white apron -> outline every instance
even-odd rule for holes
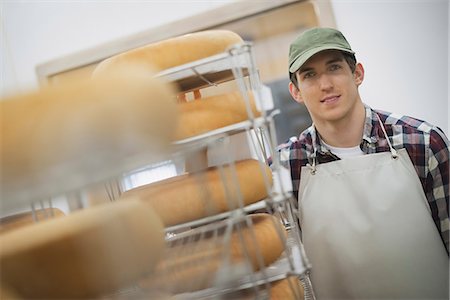
[[[429,207],[416,172],[405,149],[396,152],[388,141],[391,152],[379,153],[348,158],[324,164],[303,167],[301,171],[301,181],[299,189],[299,213],[303,242],[307,256],[312,264],[311,281],[317,299],[449,299],[449,262],[446,250],[429,212]]]

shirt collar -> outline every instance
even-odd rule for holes
[[[379,126],[377,117],[375,111],[371,109],[368,105],[364,104],[365,112],[365,118],[363,134],[362,142],[365,141],[370,144],[376,144],[379,138],[378,131]],[[318,152],[324,154],[330,152],[320,139],[320,135],[318,134],[314,124],[314,122],[310,128],[310,132],[312,140],[313,149],[312,150],[314,156],[314,149],[317,149]]]

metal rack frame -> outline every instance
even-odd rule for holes
[[[253,58],[251,42],[238,45],[234,45],[226,52],[191,63],[166,70],[157,75],[176,83],[186,92],[216,85],[231,80],[235,80],[246,104],[248,120],[221,128],[196,136],[174,142],[174,154],[183,155],[184,151],[194,151],[228,138],[235,134],[243,132],[255,132],[252,137],[249,133],[251,147],[258,150],[258,160],[266,162],[268,156],[272,156],[272,166],[275,171],[281,167],[275,152],[276,134],[273,117],[278,113],[277,109],[270,114],[262,108],[260,117],[255,117],[251,110],[248,92],[252,91],[260,107],[264,107],[263,103],[262,87]],[[245,289],[268,285],[272,282],[294,275],[300,278],[304,285],[306,299],[315,299],[309,281],[310,264],[305,254],[301,240],[297,220],[294,215],[292,207],[293,201],[292,194],[282,188],[280,194],[274,194],[266,179],[266,187],[269,191],[269,197],[251,205],[243,205],[233,210],[209,216],[196,220],[166,228],[167,242],[179,241],[184,238],[191,238],[200,231],[210,231],[217,235],[216,228],[222,223],[234,224],[246,216],[258,210],[265,210],[273,214],[278,214],[283,221],[285,227],[288,231],[288,237],[285,241],[285,256],[268,268],[262,267],[258,273],[250,273],[232,284],[217,287],[211,287],[200,291],[177,294],[181,299],[206,299]],[[233,173],[232,183],[237,185],[237,176]],[[193,227],[197,229],[185,231]],[[235,162],[230,161],[230,167]]]

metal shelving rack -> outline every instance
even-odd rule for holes
[[[272,168],[275,182],[281,183],[281,179],[278,171],[280,167],[277,156],[274,152],[276,145],[275,127],[273,118],[279,111],[271,109],[270,101],[264,91],[264,87],[260,81],[252,52],[252,44],[244,43],[232,47],[226,52],[184,65],[165,70],[157,75],[177,84],[183,92],[187,92],[204,88],[217,86],[222,83],[230,81],[235,81],[239,90],[245,101],[248,114],[248,120],[221,128],[196,136],[174,142],[173,155],[178,158],[189,152],[212,147],[224,147],[232,136],[239,133],[246,133],[249,145],[260,161],[267,163],[268,156],[272,157]],[[265,299],[268,295],[266,288],[272,282],[292,276],[298,277],[303,283],[305,295],[305,299],[315,299],[309,280],[310,265],[304,252],[299,233],[298,222],[292,209],[292,194],[284,188],[282,184],[276,189],[269,186],[266,179],[267,198],[247,206],[241,204],[239,208],[166,228],[167,245],[201,240],[205,235],[217,237],[219,231],[227,232],[240,221],[247,220],[252,213],[264,211],[279,217],[288,233],[285,243],[285,250],[281,257],[274,263],[256,272],[244,272],[233,278],[228,277],[225,281],[201,290],[179,293],[176,299],[225,299],[231,293],[246,289],[255,289],[257,299]],[[250,106],[249,91],[253,92],[256,104],[260,108],[261,116],[257,117],[253,115]],[[220,169],[225,165],[234,166],[233,158],[228,158],[224,164],[219,166]],[[230,237],[225,234],[219,238],[226,240]],[[231,180],[234,185],[237,179],[235,175]],[[252,223],[247,225],[252,228]],[[219,273],[217,277],[224,275]]]

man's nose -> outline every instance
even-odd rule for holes
[[[331,80],[330,76],[327,75],[329,74],[321,74],[319,78],[319,84],[321,89],[324,90],[328,90],[332,88],[333,86],[332,80]]]

